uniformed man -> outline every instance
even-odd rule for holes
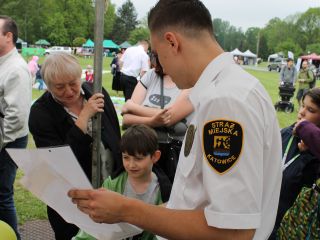
[[[210,13],[199,0],[160,0],[150,12],[148,17],[152,46],[165,70],[180,88],[193,88],[189,97],[195,109],[195,115],[185,137],[170,199],[165,208],[148,205],[136,200],[130,199],[105,190],[71,190],[69,195],[82,211],[86,213],[96,222],[127,222],[135,225],[169,239],[267,239],[272,230],[275,220],[281,181],[281,144],[278,124],[273,105],[270,98],[259,81],[244,71],[235,63],[231,54],[225,53],[215,40]]]

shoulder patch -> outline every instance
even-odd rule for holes
[[[205,156],[209,164],[214,170],[220,174],[223,174],[234,166],[240,156],[243,144],[243,133],[242,126],[238,123],[233,121],[227,120],[215,120],[206,123],[203,128],[203,147]]]

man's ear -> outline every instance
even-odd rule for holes
[[[161,156],[161,151],[160,150],[156,150],[152,156],[152,161],[154,165],[160,158]]]
[[[179,45],[179,41],[176,34],[173,32],[167,32],[164,34],[164,38],[167,43],[176,54],[178,51]]]
[[[13,40],[13,33],[11,32],[7,32],[6,34],[7,40],[8,42],[12,42]]]

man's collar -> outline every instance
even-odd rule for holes
[[[231,64],[235,64],[233,57],[231,53],[224,52],[219,55],[210,62],[204,70],[200,76],[198,80],[192,89],[189,97],[195,109],[199,101],[203,89],[206,89],[206,86],[210,84],[210,82],[215,81],[220,72],[227,66]]]
[[[10,56],[17,53],[17,50],[14,46],[14,48],[9,51],[9,52],[4,55],[0,57],[0,65],[4,63]]]

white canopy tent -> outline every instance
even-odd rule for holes
[[[243,53],[244,52],[242,52],[237,48],[235,49],[230,53],[234,56],[244,56]]]
[[[248,50],[243,53],[244,55],[244,63],[247,65],[254,65],[256,63],[257,59],[257,55],[253,53],[248,49]]]
[[[246,52],[242,52],[237,48],[230,53],[233,55],[233,56],[238,58],[237,60],[239,64],[249,65],[254,65],[256,63],[257,59],[257,55],[256,55],[249,50],[245,51]]]
[[[243,53],[245,57],[253,58],[257,58],[257,55],[253,53],[249,50],[248,50]]]

